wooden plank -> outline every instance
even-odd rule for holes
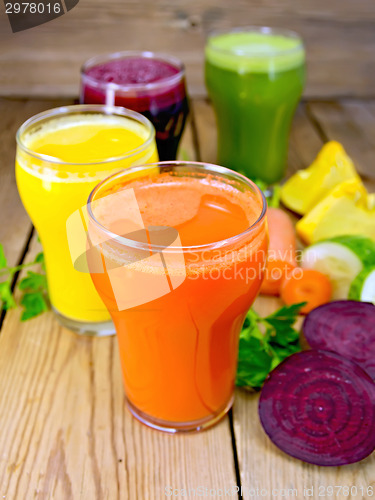
[[[2,222],[0,226],[0,241],[4,246],[9,265],[13,265],[17,263],[23,251],[24,247],[32,226],[30,220],[25,211],[20,200],[17,189],[14,171],[15,152],[16,148],[15,135],[17,130],[22,123],[28,118],[39,112],[59,105],[66,104],[66,101],[55,101],[37,100],[33,101],[25,100],[20,100],[0,99],[0,113],[1,117],[0,126],[0,210]]]
[[[356,168],[363,178],[369,190],[375,191],[375,171],[374,167],[375,143],[375,101],[364,102],[349,100],[345,101],[328,103],[309,103],[308,108],[314,119],[316,120],[327,139],[333,139],[342,143],[350,156],[353,158]]]
[[[312,163],[323,144],[323,142],[318,132],[307,115],[305,102],[298,107],[294,117],[291,129],[287,165],[287,177],[291,175],[297,170],[308,167]]]
[[[306,114],[305,105],[302,103],[298,108],[293,121],[290,137],[286,176],[290,175],[298,169],[307,167],[314,159],[322,145],[322,141],[316,129],[311,122]],[[197,132],[199,139],[199,146],[201,159],[208,162],[215,163],[217,162],[216,146],[217,142],[217,136],[215,116],[211,104],[205,100],[194,100],[194,106]]]
[[[191,108],[184,131],[182,136],[177,155],[177,159],[183,161],[198,161],[198,154],[196,150],[194,133],[193,124],[194,118],[192,105]]]
[[[151,430],[140,424],[126,410],[116,338],[82,338],[59,326],[51,312],[24,323],[20,323],[20,312],[17,308],[6,313],[0,340],[0,489],[3,498],[70,499],[158,499],[165,497],[165,488],[196,488],[201,485],[208,488],[231,487],[236,483],[229,423],[227,417],[212,430],[194,435],[171,436]],[[183,147],[189,156],[194,157],[190,131],[186,130]],[[34,236],[26,261],[31,261],[40,248]]]
[[[5,14],[0,15],[0,95],[28,96],[65,96],[74,97],[78,96],[79,68],[85,60],[95,54],[125,50],[149,50],[169,52],[183,59],[187,66],[189,88],[192,95],[205,95],[202,66],[203,62],[203,48],[207,31],[217,28],[248,25],[268,25],[294,29],[302,35],[306,43],[308,59],[308,81],[305,95],[309,97],[352,96],[374,96],[375,63],[372,56],[375,50],[375,31],[373,27],[375,12],[373,0],[332,0],[328,2],[321,0],[285,0],[281,2],[277,0],[234,0],[230,2],[223,0],[191,0],[187,2],[171,0],[105,0],[87,0],[81,2],[72,10],[60,18],[32,29],[13,34]]]
[[[204,162],[217,164],[217,129],[215,116],[213,108],[207,100],[194,100],[193,105],[195,120],[195,124],[198,140],[198,148],[200,160]]]

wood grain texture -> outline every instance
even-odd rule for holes
[[[312,103],[308,104],[308,109],[313,119],[315,119],[326,138],[336,140],[342,143],[350,156],[353,158],[356,168],[362,177],[366,185],[371,191],[375,191],[375,168],[374,164],[375,152],[375,101],[362,102],[351,100],[328,103]]]
[[[225,0],[141,0],[81,0],[75,8],[60,18],[30,30],[13,34],[1,3],[0,28],[0,95],[68,96],[74,97],[78,96],[79,68],[87,58],[97,54],[122,50],[149,50],[169,52],[183,59],[187,66],[189,90],[193,96],[205,95],[203,76],[203,50],[206,32],[212,29],[251,25],[269,25],[297,30],[306,41],[308,60],[308,81],[305,95],[310,97],[351,96],[374,96],[375,63],[373,57],[375,49],[375,6],[373,0],[332,0],[328,2],[321,0],[285,0],[281,2],[277,0],[233,0],[229,3]]]
[[[15,134],[20,125],[27,119],[37,113],[58,105],[66,103],[66,101],[26,100],[20,100],[0,99],[0,113],[1,117],[0,126],[0,210],[2,223],[0,225],[0,242],[4,245],[5,253],[8,259],[8,264],[13,265],[18,262],[22,254],[26,242],[32,227],[30,220],[23,207],[18,194],[15,177],[15,155],[16,147]]]
[[[116,338],[93,339],[80,337],[59,326],[51,312],[24,323],[20,323],[20,309],[15,309],[6,313],[0,340],[0,497],[14,500],[24,498],[67,500],[80,499],[94,500],[141,499],[159,500],[165,497],[165,487],[181,488],[212,487],[232,487],[236,482],[228,417],[212,430],[197,435],[171,436],[150,430],[136,421],[126,409]],[[191,158],[195,157],[192,135],[189,125],[184,135],[182,149]],[[34,236],[26,261],[31,261],[40,248]]]
[[[169,436],[146,428],[133,419],[126,409],[116,339],[112,338],[96,339],[79,337],[59,326],[51,312],[28,322],[20,323],[20,312],[17,308],[6,314],[0,338],[0,497],[13,500],[34,498],[38,500],[113,499],[164,499],[165,487],[185,488],[202,486],[210,488],[230,488],[236,484],[230,431],[227,418],[211,431],[189,436]],[[318,498],[318,486],[338,485],[375,486],[375,455],[358,464],[339,468],[322,468],[302,463],[283,454],[270,442],[260,426],[257,412],[258,396],[237,389],[234,411],[234,427],[244,499],[266,499],[303,498],[303,487],[316,488],[312,498]],[[309,165],[321,146],[323,138],[339,130],[355,162],[367,165],[366,147],[370,149],[375,105],[369,102],[366,108],[354,102],[330,105],[325,113],[321,103],[306,107],[303,103],[296,113],[291,134],[288,162],[288,173]],[[178,154],[182,158],[216,162],[216,137],[214,112],[206,100],[193,101],[193,111]],[[7,123],[0,136],[2,150],[7,156],[14,147],[12,127],[17,127],[27,116],[51,106],[44,101],[27,103],[22,101],[7,103],[3,120]],[[281,306],[279,299],[259,297],[254,308],[263,315]],[[12,244],[17,254],[25,241],[21,223]],[[34,237],[25,260],[31,260],[40,248]],[[265,488],[267,495],[250,494],[248,488]],[[372,498],[359,495],[353,496],[338,495],[338,499]],[[295,489],[298,493],[286,495],[280,489]],[[6,190],[0,192],[1,208],[6,194]],[[354,128],[356,140],[350,141],[350,131]],[[17,211],[22,214],[20,202],[14,202]],[[8,229],[7,238],[12,239],[12,231]],[[342,133],[341,122],[347,123]],[[335,114],[342,113],[342,121]],[[363,147],[356,147],[358,140]],[[15,220],[23,220],[20,214]],[[184,498],[178,494],[172,498]]]

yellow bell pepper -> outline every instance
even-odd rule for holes
[[[314,161],[307,169],[300,170],[295,174],[282,186],[281,193],[281,199],[284,205],[295,212],[304,215],[329,193],[332,188],[346,180],[355,179],[360,180],[351,159],[346,153],[342,145],[335,141],[330,141],[324,145]]]
[[[296,223],[296,229],[299,236],[308,244],[314,243],[320,240],[330,238],[341,235],[360,235],[369,237],[375,240],[375,194],[368,194],[360,179],[356,179],[343,182],[338,185],[307,214]]]

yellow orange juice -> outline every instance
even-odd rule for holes
[[[137,113],[120,108],[107,108],[103,106],[70,106],[46,112],[32,118],[21,127],[17,135],[16,179],[21,199],[40,237],[45,256],[50,299],[53,307],[64,324],[78,331],[103,334],[105,324],[110,318],[105,306],[94,288],[89,274],[80,272],[74,268],[70,255],[65,223],[72,213],[86,204],[88,196],[95,185],[110,174],[127,167],[157,160],[157,155],[154,137],[154,129],[149,121]]]

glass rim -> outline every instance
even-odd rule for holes
[[[177,83],[185,77],[185,65],[181,60],[173,56],[167,54],[149,51],[144,51],[130,50],[128,51],[121,51],[99,55],[92,57],[83,63],[81,67],[80,73],[82,81],[87,81],[91,86],[103,89],[103,88],[125,92],[137,90],[142,91],[154,90],[164,86],[171,86]],[[179,70],[176,74],[162,79],[155,82],[145,83],[133,83],[122,84],[111,82],[104,82],[92,77],[87,74],[87,70],[98,64],[120,59],[135,57],[157,59],[170,64],[174,67]]]
[[[246,56],[250,58],[265,57],[272,57],[276,55],[284,55],[299,51],[299,50],[304,49],[304,45],[302,37],[297,32],[288,29],[271,27],[270,26],[248,25],[250,26],[237,27],[226,29],[224,28],[208,32],[206,40],[207,40],[206,47],[208,47],[212,50],[219,53],[242,56]],[[219,35],[233,33],[245,33],[250,32],[262,33],[266,35],[280,35],[300,42],[294,47],[286,49],[275,49],[271,51],[260,50],[251,54],[250,54],[244,50],[238,49],[228,49],[216,47],[211,43],[213,38]]]
[[[250,233],[261,224],[265,217],[267,210],[267,204],[265,196],[261,189],[254,182],[243,175],[228,168],[206,162],[184,161],[172,161],[156,162],[127,168],[109,176],[96,185],[89,195],[87,203],[87,209],[89,218],[99,230],[105,233],[109,238],[125,246],[136,249],[150,251],[150,249],[157,251],[167,251],[167,253],[179,251],[196,251],[213,250],[234,242]],[[204,172],[209,168],[208,173],[219,174],[225,178],[230,177],[252,188],[260,198],[261,206],[260,214],[255,222],[251,223],[248,228],[240,233],[225,239],[218,241],[200,245],[176,246],[169,246],[166,248],[160,245],[150,245],[146,243],[134,241],[112,232],[97,220],[91,208],[91,204],[95,195],[105,184],[119,177],[132,174],[138,171],[149,171],[155,169],[155,167],[169,167],[167,166],[178,167],[189,166],[197,168]]]
[[[104,165],[110,163],[118,162],[133,156],[147,149],[155,138],[155,130],[153,124],[146,117],[141,114],[123,107],[94,104],[73,104],[75,105],[63,106],[49,109],[33,116],[25,121],[18,129],[16,135],[17,146],[26,154],[44,162],[57,165],[85,166],[94,165]],[[67,162],[51,156],[36,152],[31,149],[22,141],[22,137],[30,127],[39,125],[37,124],[42,121],[80,113],[110,115],[115,115],[133,119],[144,126],[149,133],[147,139],[139,146],[128,151],[123,155],[107,158],[101,160],[86,162]]]

